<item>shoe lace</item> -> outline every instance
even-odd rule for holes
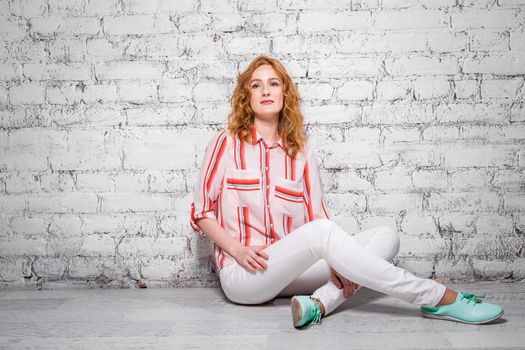
[[[312,318],[311,325],[319,325],[321,322],[321,313],[320,308],[318,304],[314,302],[314,307],[311,308],[311,316]]]
[[[482,303],[482,300],[479,298],[483,298],[487,295],[483,294],[474,294],[462,292],[462,296],[461,300],[466,299],[467,299],[467,304],[471,301],[475,304]]]

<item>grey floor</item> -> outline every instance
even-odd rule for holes
[[[322,320],[322,325],[300,331],[293,329],[289,298],[280,298],[266,304],[257,306],[240,306],[228,302],[219,288],[167,289],[71,289],[36,291],[30,290],[0,290],[0,349],[224,349],[383,349],[525,349],[525,283],[490,283],[448,285],[457,290],[488,293],[486,301],[503,305],[505,315],[493,324],[479,326],[422,318],[418,306],[407,303],[364,288],[332,314]]]

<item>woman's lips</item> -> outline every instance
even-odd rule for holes
[[[268,104],[272,104],[274,102],[271,100],[265,100],[261,101],[261,104],[268,105]]]

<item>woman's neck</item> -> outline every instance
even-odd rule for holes
[[[272,145],[279,140],[278,127],[278,121],[266,121],[255,118],[254,124],[258,132],[260,133],[267,145]]]

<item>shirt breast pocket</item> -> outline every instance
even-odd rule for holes
[[[304,211],[303,183],[279,177],[275,179],[274,195],[276,208],[283,214],[293,218],[302,218]]]
[[[227,169],[225,173],[225,187],[231,199],[240,207],[258,207],[261,200],[261,185],[260,174],[257,170],[243,169]]]

